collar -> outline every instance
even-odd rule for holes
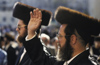
[[[64,65],[70,64],[73,60],[84,52],[87,50],[84,51],[80,53],[79,53],[73,57],[69,60],[64,63]]]
[[[5,48],[6,50],[10,47],[10,43],[8,43]]]

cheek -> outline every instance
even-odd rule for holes
[[[21,32],[20,30],[20,36],[24,37],[25,36],[27,35],[27,31],[26,30],[22,30]]]

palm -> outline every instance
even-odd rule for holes
[[[28,26],[28,33],[32,33],[36,31],[39,27],[41,23],[42,19],[41,21],[42,17],[42,14],[40,10],[39,12],[39,9],[35,9],[37,10],[34,10],[34,16],[32,12],[30,14],[30,20]]]

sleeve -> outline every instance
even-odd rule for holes
[[[29,40],[24,42],[24,46],[26,49],[30,57],[34,64],[35,63],[37,65],[54,65],[56,62],[55,58],[51,56],[47,56],[43,50],[43,46],[40,41],[40,40],[36,35],[35,37]]]
[[[34,38],[35,36],[36,38],[37,33],[35,31],[35,35],[31,38],[30,39],[26,38],[29,36],[26,36],[25,40],[28,41]]]
[[[7,65],[7,55],[6,53],[3,61],[3,65]]]

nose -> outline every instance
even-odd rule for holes
[[[16,28],[16,32],[17,31],[20,29]]]

